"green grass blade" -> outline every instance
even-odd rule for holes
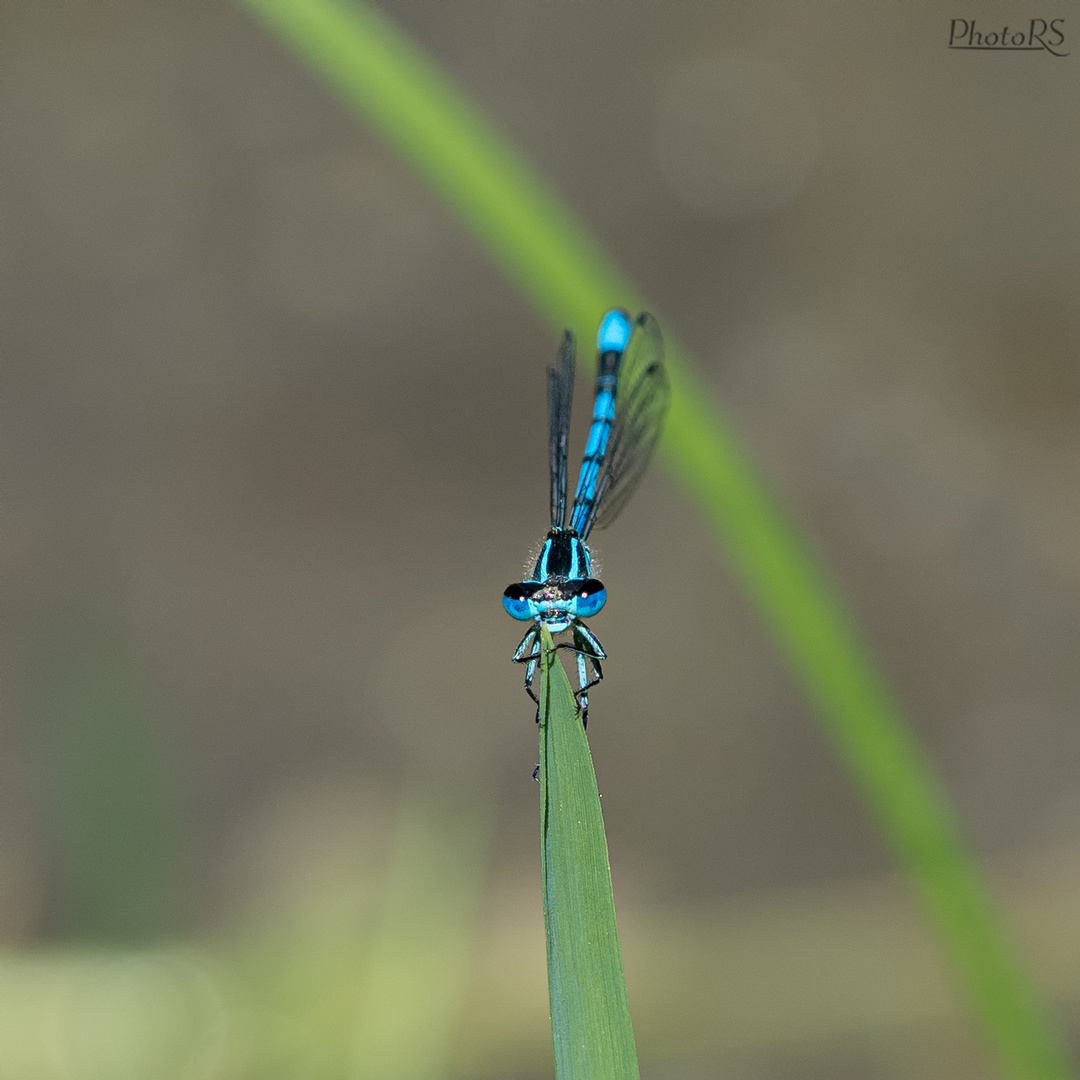
[[[1063,1080],[1070,1075],[1065,1053],[1021,971],[982,876],[961,841],[955,819],[926,756],[908,732],[897,707],[814,556],[771,497],[677,347],[670,348],[673,399],[662,453],[713,528],[748,592],[814,706],[902,867],[906,870],[961,979],[1004,1073],[1027,1080]],[[279,34],[344,101],[383,135],[443,197],[556,330],[570,324],[586,340],[605,306],[649,307],[595,247],[565,209],[437,69],[376,8],[356,0],[240,0]]]
[[[554,651],[546,627],[542,633],[539,730],[542,885],[547,951],[550,1008],[557,1080],[633,1080],[638,1077],[638,1066],[618,939],[608,854],[595,775],[586,735],[567,676]]]

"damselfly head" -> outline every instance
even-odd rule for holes
[[[573,620],[590,618],[599,612],[606,602],[606,588],[599,580],[592,578],[566,580],[529,581],[511,584],[504,590],[503,603],[506,610],[513,618],[523,621],[533,619],[543,621],[553,634],[565,629]]]

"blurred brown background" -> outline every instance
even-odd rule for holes
[[[540,949],[532,708],[508,659],[519,635],[499,600],[547,525],[544,370],[556,339],[422,183],[239,8],[224,3],[6,1],[0,11],[0,932],[13,956],[73,943],[124,948],[173,939],[232,939],[321,852],[352,852],[366,829],[381,836],[402,797],[485,813],[492,824],[480,925],[520,908],[524,955]],[[1080,901],[1080,200],[1080,22],[1065,20],[1067,56],[947,51],[950,17],[977,17],[982,29],[1069,14],[1008,4],[858,4],[387,0],[381,6],[437,60],[554,186],[682,340],[778,495],[821,553],[937,765],[1015,923],[1038,925],[1064,1027],[1077,1029],[1080,981],[1074,921],[1038,923],[1024,904]],[[702,912],[776,911],[777,927],[843,907],[852,883],[869,882],[891,919],[911,919],[905,894],[842,769],[688,502],[658,467],[613,530],[595,537],[611,601],[594,626],[610,655],[590,723],[635,1000],[635,928]],[[940,1016],[893,1016],[754,1039],[669,1045],[639,1018],[645,1076],[679,1079],[994,1075],[944,992]],[[548,1076],[542,1037],[534,1063],[456,1065],[454,1076]],[[880,935],[869,933],[860,960],[874,985],[896,977]],[[756,969],[752,950],[729,974],[734,998]],[[542,974],[523,1005],[545,1020]],[[588,353],[579,382],[578,421],[586,413]]]

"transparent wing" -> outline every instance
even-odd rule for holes
[[[662,365],[664,360],[664,344],[659,324],[651,314],[643,311],[634,321],[634,327],[619,365],[619,391],[625,404],[628,397],[627,391],[632,391],[641,380],[647,370],[654,365]]]
[[[600,472],[593,510],[583,532],[583,538],[594,528],[605,528],[614,521],[642,479],[663,429],[670,398],[670,387],[663,361],[663,343],[658,324],[650,314],[643,313],[638,318],[620,368],[615,420]]]
[[[605,528],[611,524],[622,510],[644,475],[662,431],[670,397],[670,389],[665,369],[659,364],[644,373],[631,398],[625,426],[613,433],[609,461],[599,481],[596,512],[593,527]]]
[[[568,440],[574,380],[575,358],[575,344],[573,334],[568,330],[564,333],[557,364],[548,368],[549,434],[549,463],[551,488],[550,503],[551,524],[553,528],[562,528],[565,522],[567,498],[567,470]]]

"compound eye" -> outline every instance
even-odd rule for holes
[[[590,618],[601,610],[606,601],[606,588],[599,580],[590,578],[581,582],[579,587],[575,590],[574,598],[572,603],[574,614],[581,618]]]
[[[534,604],[531,599],[536,587],[536,583],[517,583],[509,585],[504,591],[503,598],[504,608],[511,617],[518,620],[524,621],[535,617]]]

